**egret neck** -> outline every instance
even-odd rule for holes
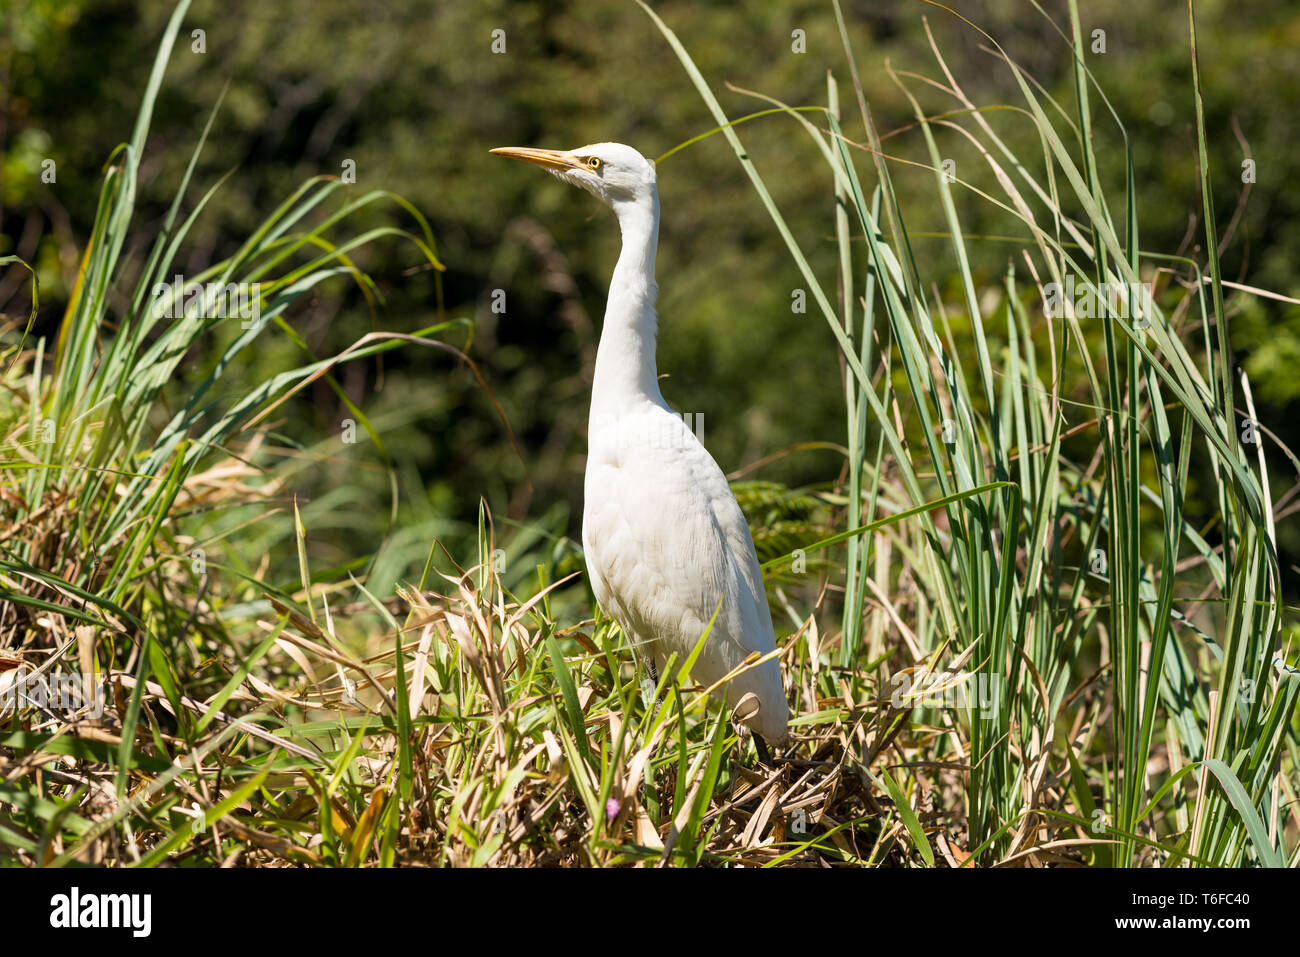
[[[595,436],[598,414],[605,424],[642,400],[667,408],[658,385],[656,358],[657,320],[655,306],[658,286],[654,278],[659,220],[658,190],[652,190],[648,196],[618,201],[613,206],[621,229],[622,247],[611,281],[595,365],[591,409],[591,432]]]

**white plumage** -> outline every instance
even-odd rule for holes
[[[659,214],[655,169],[634,148],[605,142],[567,152],[507,147],[492,152],[533,163],[596,195],[616,212],[622,235],[622,249],[611,282],[595,368],[590,416],[582,538],[591,582],[600,605],[661,670],[673,651],[684,662],[717,611],[717,618],[691,674],[711,686],[741,664],[752,653],[769,654],[776,644],[761,573],[748,526],[720,468],[680,417],[665,402],[659,389],[655,358],[657,285],[654,278]],[[748,693],[754,693],[758,710],[741,718],[771,744],[786,742],[788,711],[778,662],[773,658],[729,681],[725,694],[733,707]]]

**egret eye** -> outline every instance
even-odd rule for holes
[[[586,163],[589,169],[594,171],[599,169],[601,165],[600,157],[592,156],[587,158]]]

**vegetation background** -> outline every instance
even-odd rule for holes
[[[205,54],[179,43],[158,102],[138,200],[142,223],[158,222],[173,197],[209,112],[230,85],[194,177],[204,186],[233,170],[231,182],[195,227],[177,265],[186,276],[233,250],[271,208],[309,175],[338,174],[347,158],[356,162],[358,191],[382,187],[403,196],[428,216],[440,249],[445,314],[474,320],[465,343],[519,440],[516,453],[487,395],[468,368],[418,349],[348,366],[340,381],[400,456],[400,528],[418,521],[460,555],[474,542],[481,497],[501,520],[537,523],[553,535],[578,537],[588,389],[605,290],[619,248],[616,226],[593,202],[486,153],[494,145],[572,146],[608,140],[628,142],[653,158],[714,125],[668,49],[638,10],[618,0],[492,3],[196,0],[186,25],[206,30]],[[728,473],[800,443],[842,443],[843,396],[833,337],[816,316],[791,313],[791,292],[805,285],[722,137],[712,137],[668,159],[661,170],[660,368],[674,406],[704,416],[706,444]],[[0,47],[0,250],[37,265],[42,296],[36,333],[49,334],[62,314],[95,209],[104,161],[129,128],[171,3],[4,0]],[[1236,170],[1247,155],[1258,163],[1254,185],[1222,180],[1216,196],[1225,239],[1224,277],[1300,297],[1300,155],[1294,148],[1300,88],[1300,10],[1267,0],[1201,2],[1206,120],[1215,169]],[[1145,242],[1153,249],[1193,251],[1201,241],[1184,9],[1165,0],[1095,0],[1083,10],[1085,28],[1106,30],[1106,51],[1089,62],[1132,137]],[[843,58],[832,11],[820,0],[806,2],[660,3],[655,8],[680,32],[733,118],[768,106],[722,85],[763,92],[791,104],[823,103],[826,72]],[[972,30],[934,6],[901,1],[845,4],[865,91],[882,135],[912,126],[911,108],[882,68],[929,71],[923,16],[975,102],[1005,102],[1014,91]],[[409,246],[390,242],[365,249],[358,262],[375,278],[387,303],[373,313],[355,287],[341,280],[296,306],[292,322],[316,355],[334,354],[374,327],[411,333],[438,317],[435,277]],[[363,442],[333,455],[295,481],[314,554],[335,565],[374,551],[393,529],[383,458]],[[790,120],[773,115],[747,124],[745,139],[820,276],[835,272],[826,169]],[[1232,318],[1233,355],[1250,374],[1262,420],[1299,447],[1300,307],[1255,299]],[[1069,98],[1069,59],[1050,27],[1024,0],[990,0],[961,8],[1054,94]],[[280,430],[306,447],[338,434],[349,410],[323,381],[282,407]],[[840,465],[833,450],[792,453],[749,475],[796,485],[830,482]],[[900,168],[895,182],[915,233],[944,229],[926,170]],[[261,382],[290,363],[295,346],[275,337],[242,360],[230,387]],[[988,204],[959,192],[960,214],[972,235],[1006,235],[1006,219]],[[1000,277],[1011,255],[1005,245],[971,243],[978,284]],[[25,271],[0,273],[0,312],[23,316],[29,304]],[[1102,181],[1122,183],[1122,151],[1099,150]],[[1279,528],[1283,568],[1300,559],[1300,530]],[[944,237],[921,242],[918,255],[941,264],[953,258]],[[918,136],[887,138],[891,153],[923,161]],[[207,373],[202,360],[185,364],[175,395]],[[1010,123],[1003,134],[1019,153],[1033,132]],[[425,549],[413,542],[401,574],[418,571]],[[41,183],[41,160],[56,160],[57,184]],[[959,165],[974,156],[956,138],[946,145]],[[295,571],[294,549],[281,546],[270,557]],[[806,30],[807,53],[792,53],[792,30]],[[492,30],[506,30],[506,53],[492,53]],[[492,312],[492,290],[505,289],[506,312]],[[252,538],[250,557],[270,545]],[[1061,22],[1064,4],[1045,6]]]
[[[1186,346],[1161,357],[1220,386],[1247,372],[1256,416],[1282,450],[1300,447],[1299,179],[1300,11],[1259,0],[1198,3],[1200,96],[1193,95],[1186,6],[1157,0],[1028,2],[841,4],[822,3],[655,3],[733,119],[783,103],[821,108],[834,70],[848,137],[861,136],[845,41],[889,166],[885,205],[903,212],[919,276],[895,280],[931,336],[922,346],[890,302],[874,328],[887,347],[867,365],[896,420],[855,427],[871,391],[846,381],[843,342],[812,306],[791,308],[808,284],[711,114],[664,31],[634,3],[192,2],[169,57],[155,60],[174,4],[1,0],[0,14],[0,424],[5,434],[0,512],[0,670],[38,660],[107,673],[118,697],[104,722],[23,717],[0,743],[0,857],[28,862],[357,863],[783,863],[790,859],[868,863],[1300,863],[1294,607],[1300,599],[1297,458],[1270,445],[1261,495],[1251,458],[1218,458],[1247,407],[1166,391],[1106,322],[1085,323],[1070,346],[1098,359],[1107,394],[1072,355],[1060,382],[1028,277],[1006,278],[1028,247],[1022,221],[969,189],[936,189],[933,158],[952,159],[959,182],[998,192],[976,141],[955,134],[952,96],[933,83],[937,50],[1012,154],[1041,159],[1046,138],[1021,104],[1030,98],[972,22],[999,41],[1071,127],[1081,76],[1067,39],[1076,18],[1089,70],[1127,132],[1101,121],[1072,148],[1117,220],[1130,173],[1142,249],[1209,263],[1197,151],[1205,138],[1223,278],[1231,282],[1225,356],[1176,279],[1163,299]],[[742,765],[736,739],[679,689],[641,697],[629,650],[589,598],[578,546],[589,380],[618,231],[592,199],[487,152],[496,145],[575,146],[607,139],[661,158],[660,365],[670,403],[702,418],[705,444],[734,479],[764,560],[943,493],[961,493],[874,538],[816,554],[812,576],[769,578],[800,739],[793,758],[767,779]],[[403,199],[361,204],[347,214],[349,269],[290,299],[282,326],[226,362],[238,328],[141,325],[142,281],[180,193],[187,221],[170,270],[184,277],[278,253],[260,224],[315,202],[303,182],[355,171],[355,181],[320,186],[339,205],[381,189]],[[881,255],[861,231],[876,182],[868,153],[854,153],[866,190],[853,197],[794,117],[772,112],[738,127],[765,184],[828,295],[848,273],[881,277]],[[882,705],[885,675],[942,666],[1014,676],[1011,701],[980,714]],[[344,351],[373,331],[430,337],[445,348],[377,349],[287,393],[289,369]],[[1122,231],[1088,213],[1052,167],[1031,171],[1092,236]],[[957,408],[972,427],[940,451],[930,416]],[[87,444],[35,441],[47,413]],[[1110,577],[1084,561],[1098,542],[1112,548]],[[1084,826],[1103,807],[1118,851]],[[196,451],[162,441],[212,428]],[[142,152],[113,151],[147,125]],[[805,809],[823,831],[804,839]]]

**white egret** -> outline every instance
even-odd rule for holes
[[[691,674],[710,686],[737,668],[754,652],[765,655],[775,650],[775,637],[758,560],[748,526],[722,471],[685,422],[666,403],[659,388],[656,361],[655,259],[658,239],[659,207],[655,167],[635,150],[623,144],[601,143],[569,151],[506,147],[491,152],[534,164],[595,195],[616,213],[622,236],[621,252],[612,277],[595,366],[590,415],[582,537],[591,585],[601,606],[661,671],[672,651],[683,662],[718,614]],[[788,708],[778,661],[774,657],[728,681],[725,697],[739,719],[773,745],[787,742]]]

